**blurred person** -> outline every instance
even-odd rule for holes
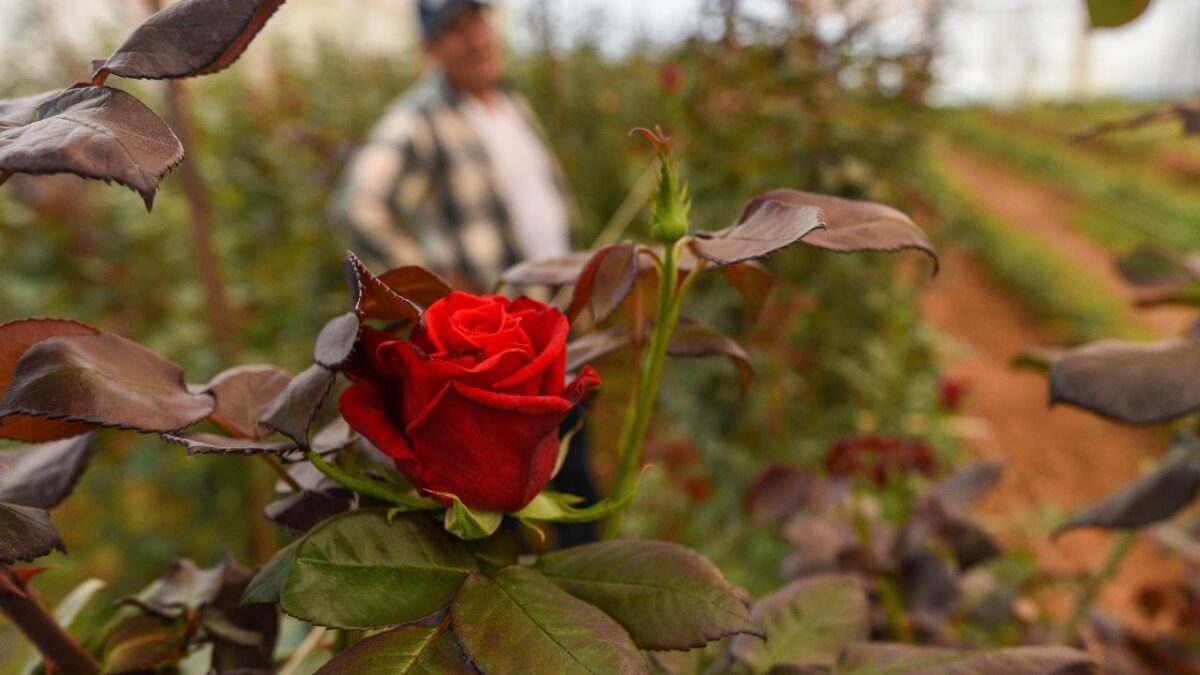
[[[563,176],[526,101],[506,82],[501,41],[488,17],[490,3],[478,0],[417,0],[423,51],[429,63],[427,75],[393,104],[349,166],[336,206],[361,251],[386,267],[419,264],[442,274],[463,290],[489,290],[503,270],[523,260],[552,258],[569,252],[571,223]]]

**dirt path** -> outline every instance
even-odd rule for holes
[[[1048,409],[1045,375],[1010,368],[1012,357],[1029,346],[1045,345],[1047,337],[1026,310],[989,278],[980,264],[960,250],[946,251],[942,274],[927,288],[922,307],[924,316],[947,337],[948,374],[967,383],[971,391],[964,405],[963,432],[972,451],[980,457],[1002,459],[1009,465],[1004,482],[981,507],[1010,544],[1028,546],[1049,573],[1071,575],[1096,569],[1105,553],[1112,535],[1078,531],[1051,543],[1042,508],[1048,505],[1065,514],[1096,501],[1139,473],[1140,465],[1162,455],[1166,440],[1162,432],[1122,427],[1066,407]],[[949,169],[973,200],[1001,220],[1041,237],[1047,244],[1106,282],[1115,296],[1130,297],[1114,270],[1108,252],[1075,232],[1070,224],[1077,207],[1066,197],[978,157],[957,152],[948,158]],[[1117,579],[1104,590],[1100,604],[1134,621],[1134,593],[1143,584],[1181,574],[1180,564],[1146,544],[1139,544],[1127,559]],[[1158,335],[1177,333],[1193,318],[1186,312],[1160,311],[1130,315]],[[1058,613],[1070,599],[1059,594],[1050,601]]]

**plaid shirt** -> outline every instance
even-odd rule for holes
[[[386,267],[421,264],[454,280],[473,282],[481,290],[492,288],[503,271],[524,259],[488,156],[475,132],[458,108],[459,98],[441,74],[431,74],[393,104],[352,161],[340,188],[335,208],[339,218],[350,230],[357,250]],[[545,139],[539,123],[523,98],[511,91],[507,93],[535,131]],[[565,180],[556,162],[554,180],[566,202]]]

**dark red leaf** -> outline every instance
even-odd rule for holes
[[[315,364],[294,378],[288,386],[269,407],[261,420],[262,424],[289,437],[302,448],[309,448],[308,430],[335,381],[336,373],[318,364]]]
[[[298,451],[298,446],[292,441],[275,442],[223,436],[207,433],[189,433],[187,434],[163,434],[164,440],[186,448],[189,455],[215,454],[220,455],[234,454],[251,455],[263,454],[280,456]]]
[[[1151,344],[1136,344],[1110,340],[1104,340],[1068,351],[1051,365],[1049,383],[1051,404],[1067,403],[1120,422],[1137,425],[1157,424],[1200,410],[1200,355],[1200,338],[1190,336]]]
[[[823,485],[811,471],[798,465],[772,464],[762,470],[746,492],[744,508],[755,523],[762,524],[794,515],[799,509],[816,507],[824,500],[824,492]]]
[[[76,321],[56,319],[24,319],[0,325],[0,393],[9,386],[18,360],[32,346],[46,339],[61,335],[94,335],[100,331]],[[61,421],[57,422],[20,416],[14,416],[0,422],[0,437],[27,442],[41,442],[65,439],[80,435],[90,430],[93,426]]]
[[[224,565],[203,569],[190,560],[180,559],[173,562],[167,574],[160,580],[152,584],[136,596],[123,597],[118,603],[134,605],[149,613],[164,619],[175,619],[190,610],[197,610],[214,602],[220,592],[225,573]]]
[[[399,295],[372,273],[365,266],[353,253],[349,253],[346,258],[345,267],[347,278],[351,293],[351,300],[354,310],[360,318],[388,321],[403,321],[414,322],[419,320],[423,312],[423,308],[412,300]]]
[[[107,60],[97,65],[94,78],[101,81],[108,72],[126,78],[147,79],[173,79],[214,73],[226,68],[237,60],[269,19],[285,0],[182,0],[158,12],[141,24]]]
[[[39,105],[36,112],[36,120],[22,126],[0,127],[0,172],[35,174],[71,173],[86,178],[117,182],[138,192],[149,210],[162,177],[183,160],[184,152],[181,143],[164,121],[134,97],[122,91],[100,86],[85,86],[66,90]]]
[[[505,271],[501,278],[504,283],[515,286],[564,286],[575,282],[594,255],[592,251],[577,251],[558,258],[523,262]]]
[[[378,276],[378,280],[398,295],[411,301],[424,308],[428,308],[433,303],[452,292],[452,288],[448,282],[436,274],[420,266],[404,266],[386,272]],[[367,305],[363,310],[368,314],[373,313],[373,298],[367,298]]]
[[[215,400],[215,407],[211,419],[228,432],[245,439],[262,440],[263,431],[258,422],[267,406],[272,403],[291,381],[291,375],[276,366],[266,365],[252,365],[233,368],[219,374],[203,388],[202,392],[211,394]]]
[[[50,519],[49,512],[42,509],[11,504],[0,503],[0,563],[12,564],[18,561],[31,562],[56,550],[65,552],[65,545]]]
[[[50,443],[0,452],[0,502],[45,509],[54,508],[69,495],[87,466],[95,447],[95,434],[91,433],[77,437]]]
[[[682,319],[677,326],[668,347],[668,352],[671,356],[690,358],[713,356],[723,356],[729,358],[737,369],[742,393],[746,392],[755,375],[751,359],[742,347],[733,339],[720,333],[706,323],[693,319]]]
[[[190,392],[184,382],[182,368],[148,349],[115,334],[56,336],[33,345],[18,361],[11,383],[0,401],[0,420],[16,414],[152,433],[171,432],[205,419],[213,412],[214,402],[210,395]]]
[[[587,334],[569,343],[567,347],[567,357],[566,372],[571,373],[576,373],[586,365],[623,349],[631,344],[629,333],[624,327],[615,327],[610,329]]]
[[[357,341],[361,325],[358,315],[352,311],[335,318],[328,322],[319,335],[314,350],[314,358],[317,363],[331,370],[338,370],[350,356],[354,349]]]
[[[240,600],[254,575],[231,558],[223,560],[224,576],[222,585],[212,607],[224,620],[242,631],[248,631],[259,638],[254,644],[246,645],[216,635],[211,666],[216,674],[242,674],[274,672],[273,652],[279,629],[279,615],[273,606],[253,605],[242,606]],[[213,627],[211,620],[207,626],[211,631]]]
[[[920,228],[903,213],[891,207],[873,202],[854,200],[793,190],[774,190],[758,196],[747,205],[741,217],[742,221],[755,216],[767,205],[799,209],[815,207],[820,209],[827,228],[810,230],[801,240],[805,244],[826,250],[843,253],[868,252],[874,251],[893,252],[908,249],[918,250],[929,256],[934,262],[936,274],[938,262],[936,251]]]
[[[1002,462],[984,461],[976,461],[937,483],[931,491],[931,496],[943,505],[954,508],[963,508],[973,503],[990,491],[1001,479],[1005,466]]]
[[[738,290],[742,297],[745,305],[746,316],[752,321],[756,320],[760,317],[767,298],[773,285],[773,280],[768,269],[760,263],[752,260],[737,264],[723,266],[719,268],[726,279]]]
[[[19,98],[0,100],[0,128],[16,126],[23,126],[37,120],[38,107],[45,102],[54,98],[62,93],[61,88],[50,91]]]
[[[794,244],[810,233],[825,227],[820,209],[814,206],[793,203],[773,197],[774,192],[757,198],[748,205],[735,225],[720,232],[697,232],[691,245],[697,255],[719,265],[727,265],[765,257]]]
[[[1069,530],[1085,527],[1113,529],[1135,529],[1170,518],[1193,502],[1200,491],[1200,443],[1188,436],[1180,436],[1173,450],[1159,467],[1124,486],[1098,504],[1071,519],[1055,530],[1055,537]]]
[[[112,631],[105,645],[102,671],[116,675],[158,671],[175,665],[186,656],[186,647],[188,626],[183,620],[167,624],[157,617],[139,614],[119,623]]]
[[[327,519],[349,510],[355,506],[357,500],[354,494],[347,490],[334,488],[327,490],[305,490],[291,494],[268,504],[265,510],[265,517],[286,530],[298,534],[303,534]]]
[[[632,241],[600,248],[589,260],[576,280],[572,297],[567,313],[568,318],[573,321],[590,304],[596,323],[605,321],[631,291],[638,275],[638,247]]]
[[[227,455],[231,454],[254,455],[263,454],[277,456],[286,461],[294,461],[305,456],[299,452],[299,446],[293,441],[278,441],[256,440],[199,432],[180,434],[163,434],[164,440],[186,448],[189,455],[206,454]],[[340,417],[312,436],[311,445],[314,451],[323,455],[341,450],[358,440],[358,437]]]

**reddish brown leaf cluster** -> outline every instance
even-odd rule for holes
[[[880,485],[884,484],[891,475],[917,473],[930,476],[936,468],[937,462],[932,450],[925,441],[870,435],[838,439],[830,446],[826,460],[826,469],[832,476],[863,476]]]

